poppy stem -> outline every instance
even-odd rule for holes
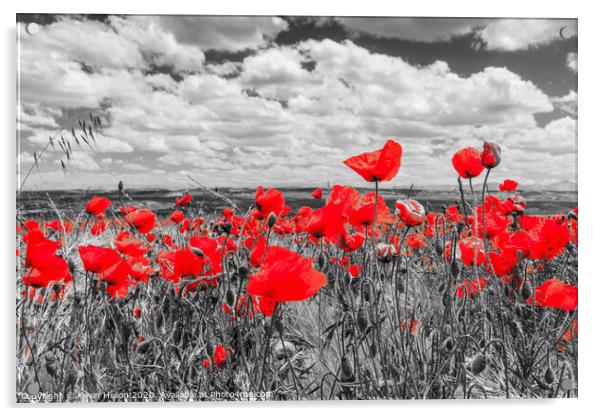
[[[371,227],[372,231],[374,230],[375,225],[376,221],[377,209],[379,190],[378,185],[378,181],[375,181],[375,197],[374,210]]]
[[[274,326],[275,320],[276,322],[279,307],[279,303],[275,301],[273,312],[267,334],[266,335],[266,340],[264,344],[264,353],[263,360],[261,368],[259,383],[258,382],[259,389],[263,389],[263,382],[268,353],[269,353],[269,343],[273,332]]]
[[[464,195],[462,183],[461,178],[459,175],[457,180],[459,185],[460,194],[461,194],[462,207],[465,219],[465,224],[468,225],[468,217],[466,208],[466,204]]]

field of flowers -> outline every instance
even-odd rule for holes
[[[17,282],[16,321],[17,399],[22,402],[61,401],[263,400],[577,397],[577,251],[578,209],[547,216],[529,214],[527,202],[515,192],[519,184],[509,178],[494,189],[486,184],[491,171],[501,163],[501,150],[495,143],[485,142],[482,149],[460,148],[450,160],[458,175],[458,203],[428,212],[419,201],[399,198],[393,211],[379,193],[379,184],[393,180],[401,167],[402,146],[391,139],[378,150],[348,158],[340,167],[353,170],[375,189],[365,194],[340,184],[327,190],[317,189],[310,195],[321,203],[319,208],[302,207],[292,213],[281,191],[257,187],[254,206],[241,208],[234,204],[218,212],[203,212],[199,201],[186,194],[175,199],[172,213],[164,219],[129,197],[120,182],[112,199],[95,195],[77,215],[67,217],[57,208],[53,220],[17,216]],[[475,177],[485,178],[477,190],[473,184]]]

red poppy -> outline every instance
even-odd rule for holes
[[[549,307],[563,310],[568,312],[577,309],[578,301],[578,287],[563,283],[563,282],[558,279],[551,279],[546,281],[535,289],[535,305],[538,306]],[[533,296],[526,301],[527,304],[533,304],[534,302]]]
[[[516,190],[519,184],[515,180],[505,179],[499,186],[500,193],[501,192],[512,192]]]
[[[348,235],[344,234],[341,238],[339,242],[339,247],[343,250],[348,253],[352,252],[362,247],[364,243],[365,239],[365,235],[358,233],[352,235]]]
[[[115,242],[115,246],[119,252],[127,256],[135,257],[139,257],[143,255],[148,251],[148,247],[139,239],[133,236],[127,231],[123,231],[116,237]]]
[[[295,252],[279,246],[270,246],[265,257],[264,263],[259,271],[254,275],[250,276],[247,288],[248,293],[255,296],[268,296],[276,302],[302,301],[316,294],[326,283],[326,276],[312,267],[312,259],[305,258]]]
[[[316,239],[324,238],[333,240],[334,239],[338,240],[338,239],[345,234],[345,230],[340,208],[336,205],[328,204],[322,208],[313,211],[308,221],[305,231]]]
[[[169,218],[170,221],[174,223],[181,223],[184,219],[185,218],[184,213],[178,210],[175,210],[171,215]]]
[[[484,249],[483,243],[481,239],[477,239],[473,237],[468,237],[470,238],[465,238],[459,241],[458,246],[460,250],[461,259],[466,266],[471,266],[475,264],[475,256],[476,258],[476,265],[478,266],[484,264],[486,259]],[[476,257],[475,254],[475,249],[476,251]]]
[[[217,345],[214,349],[213,356],[213,360],[217,367],[223,367],[225,364],[227,360],[228,354],[226,348],[222,345]]]
[[[532,234],[533,242],[529,255],[531,259],[544,259],[551,260],[559,254],[570,240],[570,232],[566,224],[558,224],[552,220],[546,220],[541,228]]]
[[[498,144],[491,142],[484,141],[484,145],[483,150],[481,154],[481,163],[483,167],[490,169],[494,168],[500,164],[501,158],[501,149]]]
[[[423,235],[416,233],[415,233],[408,236],[405,243],[406,245],[407,246],[415,249],[420,248],[426,247],[426,243]]]
[[[390,181],[396,176],[399,170],[402,156],[402,148],[400,144],[392,140],[388,140],[385,144],[383,148],[376,151],[365,153],[346,159],[343,163],[352,169],[367,181],[370,182]]]
[[[321,188],[318,188],[312,192],[311,195],[312,197],[316,199],[320,199],[322,198],[323,192]]]
[[[453,223],[457,223],[461,221],[462,221],[463,218],[457,206],[455,205],[451,205],[446,208],[445,212],[445,216],[447,220]]]
[[[100,216],[95,219],[90,231],[92,235],[97,236],[104,233],[106,230],[107,225],[104,219]]]
[[[86,206],[86,211],[91,215],[97,216],[101,214],[112,204],[110,200],[104,197],[93,196],[89,201]]]
[[[256,191],[255,198],[256,206],[259,213],[259,218],[267,218],[271,212],[278,216],[279,216],[283,210],[285,205],[285,200],[283,194],[279,191],[275,189],[269,189],[265,193],[262,186],[258,186]]]
[[[154,229],[156,225],[156,215],[149,209],[138,209],[134,208],[134,210],[132,210],[126,214],[126,221],[130,224],[134,226],[140,233],[144,234],[148,233]]]
[[[118,252],[111,248],[100,247],[92,245],[80,246],[78,249],[81,260],[86,271],[94,273],[101,273],[121,260],[121,257]]]
[[[201,251],[209,267],[208,273],[215,275],[222,271],[222,257],[223,251],[216,240],[208,237],[192,237],[190,240],[190,245],[197,248]]]
[[[420,225],[426,219],[426,215],[424,207],[417,201],[410,199],[400,200],[396,201],[395,205],[397,212],[397,214],[404,223],[408,226],[413,226]]]
[[[260,266],[264,256],[266,248],[266,239],[262,236],[260,236],[255,243],[255,245],[249,257],[249,261],[252,266],[256,268]]]
[[[481,163],[481,153],[477,149],[470,147],[459,150],[459,151],[454,154],[451,160],[454,168],[461,178],[471,178],[479,176],[482,171],[483,171],[484,167]]]
[[[188,193],[179,198],[176,197],[176,206],[185,206],[192,202],[192,196]]]
[[[149,282],[151,276],[155,273],[155,269],[151,267],[150,262],[147,258],[143,257],[131,257],[127,259],[131,269],[130,272],[130,276],[138,282]]]

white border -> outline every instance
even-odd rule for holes
[[[601,18],[595,7],[595,2],[575,2],[551,0],[543,2],[528,2],[524,0],[500,0],[496,2],[431,0],[418,2],[369,0],[358,3],[317,0],[284,1],[270,0],[196,2],[127,2],[123,0],[108,0],[89,2],[71,0],[3,2],[1,7],[3,59],[1,65],[3,92],[1,117],[4,134],[2,153],[3,199],[1,205],[2,233],[0,254],[4,268],[2,279],[2,356],[4,363],[0,380],[4,406],[15,407],[14,344],[14,213],[15,178],[16,54],[15,12],[58,12],[165,14],[335,15],[449,16],[464,17],[559,17],[579,19],[579,216],[581,221],[580,248],[580,282],[579,399],[531,401],[519,400],[474,401],[470,402],[450,401],[404,402],[287,403],[258,406],[223,405],[212,403],[156,406],[134,409],[129,406],[110,406],[110,408],[22,408],[18,410],[38,415],[56,411],[62,414],[105,414],[109,411],[154,412],[161,414],[171,407],[178,413],[188,410],[197,413],[206,411],[215,414],[233,413],[249,415],[286,414],[302,415],[322,411],[364,414],[369,411],[405,413],[414,412],[451,415],[482,414],[507,416],[509,412],[528,412],[532,414],[560,415],[588,413],[601,405],[602,347],[600,308],[602,301],[602,273],[598,264],[602,248],[602,232],[599,219],[602,214],[600,172],[602,155],[600,121],[600,82],[602,63],[600,58]]]

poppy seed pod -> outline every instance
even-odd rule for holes
[[[360,307],[357,313],[357,321],[358,329],[363,333],[367,329],[368,325],[368,316],[367,311],[365,307]]]
[[[483,150],[481,153],[481,164],[486,168],[490,169],[494,168],[500,164],[501,158],[501,149],[499,145],[495,143],[486,141],[485,140]]]
[[[485,356],[483,354],[479,353],[471,360],[470,367],[470,371],[475,375],[477,375],[484,371],[487,365],[487,360]]]
[[[343,378],[343,380],[348,380],[352,379],[354,372],[353,366],[351,362],[347,356],[342,357],[341,367]]]
[[[457,278],[461,271],[459,262],[457,260],[455,258],[451,265],[451,272],[453,277],[456,278]]]
[[[556,378],[554,372],[551,367],[548,366],[544,374],[544,381],[548,384],[552,384],[555,382]]]
[[[268,225],[271,229],[276,223],[277,219],[276,215],[272,212],[268,215]]]
[[[439,238],[437,238],[435,242],[435,248],[436,254],[440,257],[442,256],[444,252],[444,248],[443,241]]]
[[[235,295],[233,290],[232,289],[228,289],[226,293],[226,302],[230,307],[234,304],[235,300]]]

